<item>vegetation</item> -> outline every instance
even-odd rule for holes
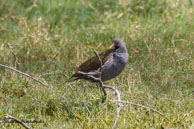
[[[95,84],[84,81],[78,81],[67,83],[66,81],[72,74],[80,63],[93,55],[93,50],[100,52],[106,50],[110,45],[112,40],[117,37],[121,38],[126,42],[129,54],[129,63],[121,75],[115,79],[108,82],[108,84],[115,86],[121,93],[122,100],[133,102],[140,104],[149,106],[163,112],[170,120],[169,122],[163,117],[155,113],[129,105],[124,105],[121,110],[117,127],[121,129],[130,128],[194,128],[194,103],[193,99],[194,83],[194,58],[193,54],[194,48],[194,9],[192,0],[125,0],[62,0],[0,0],[0,64],[4,64],[10,66],[15,67],[15,60],[7,44],[11,44],[20,64],[18,65],[17,69],[27,73],[39,79],[48,83],[52,88],[52,90],[41,85],[12,71],[0,68],[0,119],[3,120],[5,114],[9,114],[23,120],[32,119],[43,121],[43,123],[28,124],[34,128],[84,128],[88,129],[107,128],[111,128],[115,118],[116,106],[111,100],[117,99],[112,92],[108,92],[109,95],[107,103],[101,103],[103,93]],[[17,124],[3,123],[0,128],[21,128],[21,125]]]

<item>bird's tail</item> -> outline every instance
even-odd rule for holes
[[[71,78],[67,80],[67,82],[71,82],[79,79],[77,76],[77,73],[76,73],[74,74],[73,74]]]
[[[79,77],[74,77],[72,76],[71,78],[67,80],[67,82],[71,82],[79,79],[77,78]]]

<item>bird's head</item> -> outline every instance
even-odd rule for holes
[[[126,46],[124,41],[118,38],[115,38],[112,42],[112,43],[111,47],[115,50],[119,50],[126,51]]]

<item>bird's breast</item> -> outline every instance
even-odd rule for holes
[[[103,67],[102,72],[102,80],[104,81],[109,80],[119,75],[123,70],[128,60],[128,56],[127,55],[127,59],[122,57],[124,56],[120,54],[117,55],[113,55],[113,58],[112,58],[106,63],[105,64]]]

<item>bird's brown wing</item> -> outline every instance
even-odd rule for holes
[[[86,73],[99,69],[97,68],[100,68],[100,63],[97,57],[95,56],[92,57],[80,65],[77,71],[87,72]],[[108,50],[99,54],[100,59],[102,60],[102,64],[103,64],[113,55],[114,49],[109,49],[111,50]],[[82,75],[81,75],[76,72],[72,77],[79,77],[76,79],[82,78]]]
[[[100,67],[100,63],[97,57],[95,56],[93,56],[93,57],[89,59],[83,63],[79,66],[78,71],[87,72],[93,71],[98,69]],[[100,59],[102,60],[102,64],[103,64],[112,56],[113,50],[111,49],[112,50],[108,50],[99,54]]]

